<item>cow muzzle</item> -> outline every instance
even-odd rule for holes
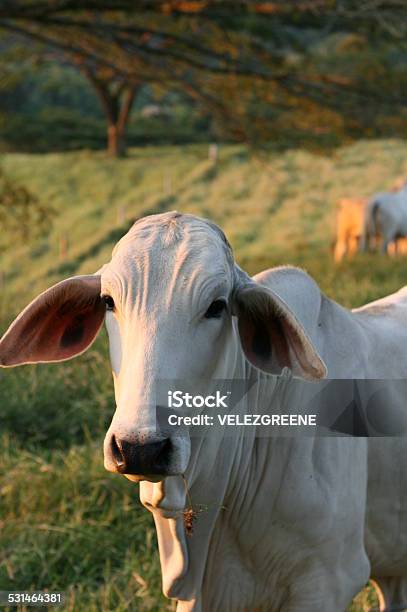
[[[120,473],[134,481],[146,480],[157,481],[162,479],[170,474],[171,459],[173,451],[171,440],[168,438],[152,441],[131,441],[121,438],[112,433],[105,441],[105,466],[107,470]]]

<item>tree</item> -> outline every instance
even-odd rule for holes
[[[107,123],[107,150],[110,155],[114,157],[120,157],[124,156],[126,152],[125,133],[130,114],[137,91],[140,86],[133,81],[129,83],[126,79],[116,76],[113,70],[109,69],[101,69],[89,62],[82,56],[74,58],[75,63],[88,80],[94,89],[100,101]]]
[[[380,69],[381,56],[376,53],[374,62],[370,61],[368,74],[360,61],[349,71],[351,53],[343,46],[330,44],[338,38],[358,36],[365,58],[379,45],[385,55],[395,51],[406,28],[407,6],[399,0],[366,0],[363,5],[355,0],[241,0],[233,4],[225,0],[140,0],[135,10],[133,1],[89,0],[15,0],[5,2],[0,10],[0,27],[29,37],[77,58],[84,67],[92,66],[91,77],[106,110],[116,154],[122,150],[123,130],[119,99],[131,101],[132,93],[124,95],[123,82],[131,89],[142,83],[159,83],[185,92],[222,119],[224,129],[236,138],[254,141],[280,135],[323,131],[332,125],[341,138],[368,131],[367,114],[370,121],[404,112],[406,95],[403,87],[393,88]],[[103,76],[110,72],[116,83],[107,85]],[[325,56],[319,52],[325,45]]]
[[[101,109],[106,119],[107,127],[107,149],[109,154],[115,157],[125,155],[126,149],[125,138],[126,128],[136,94],[141,85],[133,80],[131,82],[117,74],[112,68],[107,68],[99,65],[83,54],[62,51],[58,48],[39,42],[32,42],[29,46],[20,36],[9,36],[2,39],[3,52],[0,64],[0,89],[2,96],[0,103],[0,112],[12,109],[16,104],[18,97],[14,94],[20,90],[23,96],[24,84],[28,82],[34,71],[38,71],[41,66],[45,66],[51,62],[57,62],[62,65],[72,65],[81,72],[95,92],[100,102]]]

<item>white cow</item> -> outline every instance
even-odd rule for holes
[[[370,201],[365,210],[364,231],[364,235],[362,241],[362,250],[366,250],[377,235],[381,235],[383,239],[381,249],[383,253],[387,253],[389,244],[394,244],[395,251],[397,254],[397,239],[407,237],[407,185],[405,184],[400,190],[395,192],[385,192],[376,194]]]
[[[383,590],[383,605],[395,610],[407,605],[407,444],[404,439],[339,436],[321,424],[307,435],[295,435],[294,429],[260,438],[253,426],[231,436],[219,427],[198,438],[173,430],[169,436],[156,426],[157,380],[206,380],[208,394],[215,390],[223,379],[247,380],[250,390],[233,408],[241,417],[250,413],[303,413],[306,406],[315,406],[314,412],[327,418],[348,391],[353,398],[376,389],[377,379],[405,379],[407,374],[407,292],[403,290],[391,297],[352,312],[326,298],[306,272],[290,267],[275,268],[250,279],[233,261],[232,251],[223,233],[214,224],[190,215],[167,213],[140,219],[116,246],[110,262],[95,275],[66,279],[39,296],[20,314],[0,341],[0,363],[6,367],[27,363],[57,361],[71,358],[89,348],[106,317],[117,407],[104,446],[106,468],[139,482],[142,503],[153,512],[157,530],[165,594],[178,601],[177,611],[226,611],[342,612],[372,575]],[[404,430],[405,386],[399,382],[387,389],[377,388],[371,420],[363,425],[380,431],[380,422],[387,409],[398,407],[398,427]],[[182,474],[187,481],[193,503],[202,504],[192,537],[185,532],[183,511],[189,504]],[[310,382],[297,381],[292,374]]]

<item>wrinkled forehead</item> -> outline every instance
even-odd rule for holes
[[[149,289],[165,288],[169,283],[172,288],[210,284],[223,284],[231,288],[233,281],[233,257],[231,248],[222,231],[214,223],[192,216],[172,212],[146,217],[135,223],[129,231],[118,243],[114,249],[111,262],[103,269],[102,284],[119,282],[123,289],[133,292]]]

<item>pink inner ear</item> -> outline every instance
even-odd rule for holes
[[[0,364],[6,366],[19,365],[23,363],[46,362],[66,360],[79,354],[88,348],[95,338],[103,322],[105,313],[105,305],[100,296],[100,276],[82,276],[62,281],[39,296],[20,314],[0,341]]]
[[[239,332],[243,348],[247,358],[255,366],[267,372],[277,374],[285,367],[290,367],[289,348],[284,333],[283,322],[278,317],[272,316],[265,322],[247,313],[242,313],[238,320]]]
[[[34,337],[33,347],[36,351],[31,354],[35,361],[41,360],[45,355],[47,360],[54,361],[68,359],[86,349],[91,343],[95,337],[103,321],[105,310],[104,304],[96,300],[86,308],[76,309],[74,304],[70,304],[72,311],[62,314],[60,310],[49,313],[44,322],[39,327]]]

